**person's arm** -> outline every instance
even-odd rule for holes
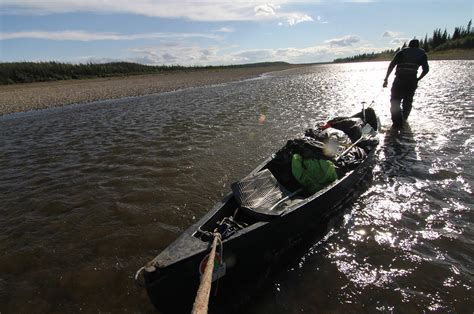
[[[424,59],[422,65],[422,73],[420,75],[417,80],[420,81],[427,73],[428,75],[429,70],[429,66],[427,61],[427,57],[425,54]]]
[[[388,79],[395,66],[399,63],[400,53],[400,52],[396,54],[394,58],[390,63],[388,68],[387,71],[384,81],[383,86],[384,88],[387,87],[388,83]]]
[[[383,86],[384,88],[387,87],[388,83],[388,78],[393,70],[396,64],[392,61],[389,66],[387,70],[386,77],[385,75]]]

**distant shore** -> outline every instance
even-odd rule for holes
[[[474,60],[474,49],[449,49],[451,50],[446,50],[431,52],[427,52],[428,60],[433,60]],[[393,60],[394,54],[381,53],[376,55],[360,59],[352,60],[347,60],[341,59],[333,61],[336,63],[343,63],[366,62],[389,61]]]
[[[262,66],[238,68],[208,69],[189,71],[166,72],[157,74],[150,74],[91,79],[71,80],[5,85],[0,85],[0,116],[5,114],[57,107],[71,104],[138,96],[156,93],[173,91],[185,88],[206,86],[254,78],[266,73],[310,66],[310,64],[287,64],[285,65]],[[474,60],[473,49],[469,50],[454,50],[427,55],[429,60]],[[386,59],[367,60],[362,62],[388,61],[392,59]]]
[[[275,66],[205,70],[176,72],[96,79],[73,80],[5,85],[0,86],[0,115],[18,112],[56,107],[77,103],[86,103],[95,101],[137,96],[177,90],[185,88],[206,86],[253,78],[265,73],[290,69],[307,65],[279,65]]]

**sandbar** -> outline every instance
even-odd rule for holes
[[[95,101],[146,95],[155,93],[168,92],[186,88],[213,85],[257,77],[265,73],[290,69],[304,65],[279,65],[273,66],[240,68],[202,69],[192,71],[172,72],[167,72],[156,74],[104,78],[60,81],[5,85],[0,86],[0,115],[33,110],[50,108],[79,103],[87,103]]]

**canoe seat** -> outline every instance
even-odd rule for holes
[[[232,184],[231,187],[235,198],[240,207],[240,208],[261,219],[268,219],[282,214],[286,207],[284,206],[279,206],[283,200],[295,195],[282,186],[268,169],[265,169],[257,173],[248,176]]]

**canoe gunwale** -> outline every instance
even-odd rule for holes
[[[231,262],[235,265],[230,267],[224,277],[224,282],[231,282],[233,278],[240,281],[242,274],[242,269],[248,270],[256,262],[259,266],[271,264],[291,248],[301,242],[303,238],[321,223],[328,220],[337,213],[353,199],[361,185],[372,169],[379,142],[377,134],[371,138],[371,143],[365,159],[359,164],[346,172],[343,176],[317,192],[295,203],[290,203],[281,213],[267,220],[263,220],[256,218],[253,222],[222,240],[224,248],[223,258],[230,266]],[[147,292],[152,303],[159,309],[168,301],[173,298],[173,291],[193,297],[200,280],[198,268],[211,249],[211,241],[204,241],[200,233],[211,233],[216,223],[233,214],[238,205],[231,190],[219,201],[200,219],[188,228],[172,243],[147,264],[155,267],[150,271],[145,270],[143,274]],[[274,155],[267,158],[251,171],[249,175],[253,175],[271,165]],[[186,282],[186,287],[179,286],[179,282]],[[225,286],[225,283],[218,285]]]

